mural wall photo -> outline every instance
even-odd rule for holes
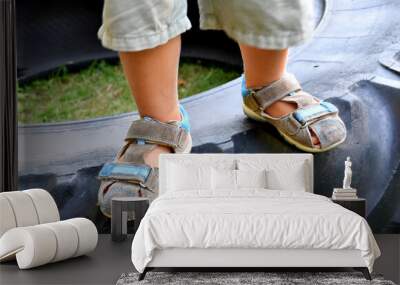
[[[18,154],[18,189],[41,188],[48,190],[55,199],[62,218],[86,217],[94,221],[99,231],[105,233],[110,231],[110,221],[98,208],[99,172],[104,163],[112,161],[122,145],[130,125],[139,115],[117,53],[102,46],[97,34],[102,18],[102,1],[92,0],[54,3],[46,0],[40,6],[28,0],[17,1]],[[374,233],[400,233],[400,60],[400,45],[393,45],[400,36],[400,27],[393,25],[397,15],[386,6],[364,9],[352,1],[336,1],[327,8],[323,1],[314,0],[314,34],[311,39],[289,50],[288,71],[296,75],[304,90],[336,106],[347,130],[347,137],[343,144],[329,151],[314,154],[314,193],[331,197],[333,188],[342,186],[344,174],[344,161],[351,156],[353,173],[352,184],[359,196],[367,201],[367,219]],[[285,141],[274,127],[248,119],[243,112],[241,90],[243,66],[238,45],[222,31],[199,30],[199,12],[195,1],[189,1],[188,13],[193,27],[183,34],[178,87],[180,102],[189,115],[193,142],[192,153],[302,153],[299,149]],[[357,28],[349,29],[344,18],[362,22]]]

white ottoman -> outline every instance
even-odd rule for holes
[[[47,191],[40,189],[31,189],[31,190],[8,192],[0,193],[0,262],[16,258],[18,265],[20,269],[26,269],[86,254],[95,249],[98,239],[98,235],[96,227],[90,220],[83,218],[77,218],[61,221],[55,201]]]

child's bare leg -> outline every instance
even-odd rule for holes
[[[288,49],[278,50],[271,50],[261,49],[243,44],[239,44],[243,60],[246,83],[246,88],[259,88],[270,84],[275,81],[280,79],[285,72],[286,68],[288,53]],[[264,110],[266,113],[274,117],[281,117],[295,110],[297,105],[290,103],[281,101],[277,101]],[[312,133],[313,144],[318,146],[319,141],[316,135]]]
[[[180,50],[181,41],[179,36],[170,40],[165,44],[153,48],[135,52],[120,52],[120,57],[126,78],[128,81],[139,111],[141,116],[148,116],[160,121],[165,122],[173,120],[180,120],[180,116],[178,104],[178,96],[177,87]],[[172,152],[169,147],[161,146],[157,146],[154,150],[145,156],[145,162],[151,166],[158,166],[158,157],[160,153]]]
[[[124,70],[125,76],[128,81],[137,106],[141,116],[149,116],[157,120],[164,122],[171,120],[180,120],[178,101],[177,83],[178,79],[178,70],[180,51],[180,36],[170,40],[165,44],[153,48],[135,52],[120,52],[120,57]]]

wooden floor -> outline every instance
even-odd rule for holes
[[[112,242],[110,235],[99,235],[99,242],[96,250],[87,256],[83,256],[76,258],[27,270],[19,270],[16,262],[9,262],[0,265],[0,285],[36,284],[115,284],[122,273],[135,271],[130,258],[132,237],[123,242],[118,243]]]

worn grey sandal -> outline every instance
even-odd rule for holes
[[[111,199],[114,197],[123,197],[138,196],[149,197],[151,200],[158,196],[158,168],[147,165],[144,160],[144,155],[152,150],[158,145],[168,146],[176,153],[189,153],[192,145],[188,115],[182,106],[180,106],[182,120],[178,122],[163,123],[148,117],[134,121],[130,127],[126,136],[124,145],[115,158],[114,162],[105,164],[101,170],[98,177],[102,180],[98,195],[98,202],[102,213],[107,217],[111,217]]]
[[[324,152],[334,148],[345,141],[346,137],[346,128],[343,122],[338,115],[338,109],[332,104],[318,99],[303,91],[295,77],[291,74],[285,74],[281,79],[265,87],[258,90],[252,90],[246,89],[244,81],[242,86],[243,104],[244,113],[249,117],[255,120],[272,124],[284,138],[287,141],[303,151],[310,152]],[[273,117],[264,112],[267,107],[279,100],[297,104],[297,110],[278,118]],[[318,137],[320,144],[317,146],[313,144],[311,130]]]

